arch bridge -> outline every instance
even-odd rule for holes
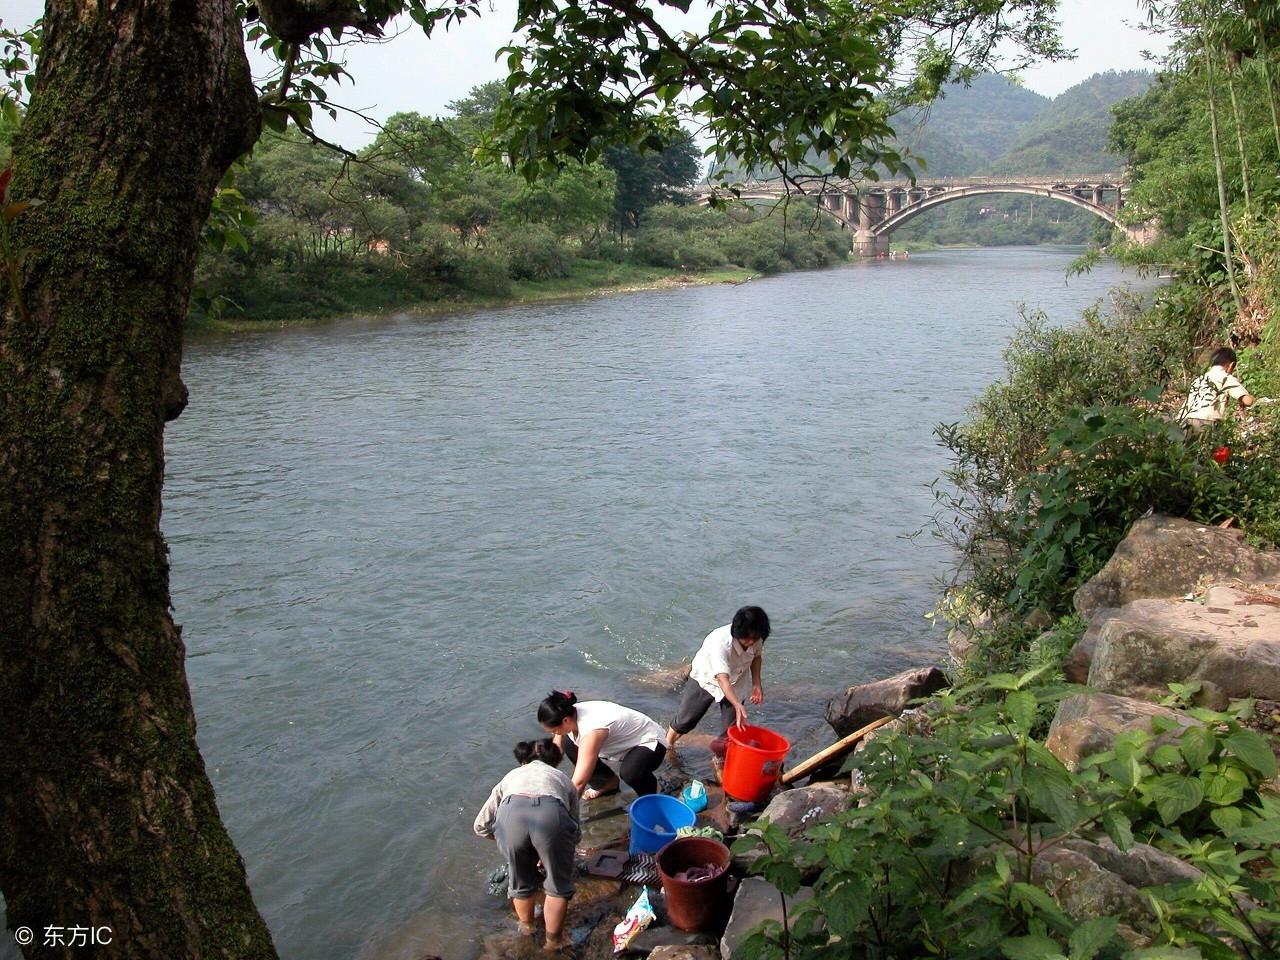
[[[1088,211],[1124,231],[1131,241],[1145,245],[1156,237],[1151,225],[1125,226],[1117,217],[1124,204],[1128,183],[1117,174],[1064,177],[976,177],[907,181],[882,181],[876,182],[828,181],[812,190],[798,190],[780,181],[759,181],[746,184],[739,195],[742,200],[777,200],[789,195],[813,195],[821,208],[853,233],[853,249],[858,255],[871,257],[888,254],[892,232],[926,211],[962,198],[992,194],[1021,194],[1064,202]],[[691,191],[696,202],[708,203],[713,191],[709,186]]]

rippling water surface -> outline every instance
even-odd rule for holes
[[[287,960],[411,960],[427,952],[465,958],[500,919],[503,904],[483,892],[496,852],[469,832],[474,813],[509,764],[512,742],[538,733],[533,708],[552,686],[623,701],[666,722],[677,697],[632,685],[627,678],[692,654],[703,635],[748,601],[766,607],[775,625],[765,658],[766,703],[753,716],[817,747],[824,737],[820,700],[838,688],[941,657],[944,637],[925,620],[948,556],[927,534],[911,540],[933,512],[929,484],[946,464],[930,428],[953,419],[1002,369],[1000,357],[1023,301],[1065,324],[1126,279],[1109,263],[1064,285],[1064,269],[1077,251],[1039,248],[942,252],[755,281],[437,317],[346,323],[193,342],[183,365],[192,403],[168,432],[164,525],[171,546],[176,617],[184,626],[201,747],[260,906]]]

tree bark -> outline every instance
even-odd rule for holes
[[[171,618],[166,546],[160,532],[164,424],[186,404],[179,373],[182,333],[200,234],[216,186],[233,160],[251,146],[258,132],[259,114],[233,0],[49,0],[36,86],[15,150],[11,197],[44,201],[13,222],[17,241],[27,256],[21,286],[26,322],[10,294],[0,304],[0,750],[0,882],[11,928],[32,927],[37,936],[28,957],[274,958],[270,935],[249,894],[242,861],[224,829],[198,747],[180,631]],[[44,943],[47,927],[109,927],[112,946],[92,950]]]

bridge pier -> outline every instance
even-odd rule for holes
[[[869,229],[860,229],[855,233],[853,251],[860,257],[875,257],[888,254],[890,250],[890,239],[888,235],[877,235]]]

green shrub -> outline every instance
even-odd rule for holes
[[[1019,676],[997,674],[985,684],[945,693],[926,709],[916,728],[875,738],[847,764],[862,791],[857,806],[811,826],[798,840],[763,822],[735,846],[735,853],[756,853],[750,868],[790,897],[811,877],[815,897],[792,906],[788,931],[772,920],[750,935],[737,955],[746,958],[905,960],[928,956],[978,958],[1211,958],[1237,956],[1227,938],[1234,937],[1263,956],[1280,948],[1280,890],[1280,803],[1258,791],[1277,766],[1263,738],[1243,727],[1247,704],[1234,714],[1194,713],[1202,723],[1158,746],[1151,734],[1125,733],[1114,750],[1089,758],[1078,772],[1067,769],[1032,733],[1038,715],[1075,688],[1038,685],[1043,669]],[[1137,839],[1179,853],[1206,872],[1202,880],[1144,891],[1151,914],[1073,918],[1041,887],[1033,883],[1036,861],[1067,839],[1100,837],[1127,851]],[[1117,934],[1121,920],[1155,952],[1131,949]]]
[[[562,278],[568,274],[571,257],[563,245],[546,225],[529,223],[501,231],[493,237],[494,244],[507,258],[511,278],[518,280],[531,280],[536,281]]]
[[[1072,593],[1103,566],[1135,520],[1148,511],[1212,523],[1232,514],[1235,486],[1224,471],[1196,444],[1185,444],[1181,429],[1160,417],[1128,406],[1090,408],[1071,415],[1064,426],[1049,437],[1050,446],[1039,471],[1029,474],[1016,491],[1014,533],[1021,541],[1015,578],[1007,599],[1015,609],[1029,610],[1038,607],[1057,615],[1069,612]]]
[[[693,272],[699,272],[725,263],[725,257],[713,239],[698,234],[688,233],[666,226],[647,226],[637,232],[632,251],[634,259],[643,264],[673,268]]]
[[[511,289],[510,261],[502,251],[492,249],[470,250],[460,259],[457,270],[457,281],[465,289],[485,296],[507,296]]]

